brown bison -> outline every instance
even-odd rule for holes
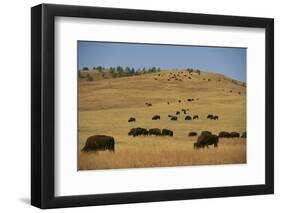
[[[188,136],[194,137],[192,136],[197,136],[197,133],[195,132],[189,132]]]
[[[160,115],[154,115],[152,118],[152,120],[160,120]]]
[[[175,121],[179,119],[175,116],[171,116],[171,119],[169,119]]]
[[[213,116],[212,120],[213,119],[214,120],[218,120],[219,118],[217,115]]]
[[[130,117],[128,120],[128,122],[136,122],[136,119],[134,117]]]
[[[149,129],[148,132],[149,135],[161,136],[162,134],[160,129],[158,128],[151,128],[153,129]]]
[[[131,136],[135,137],[136,136],[144,135],[148,135],[148,130],[144,128],[136,127],[138,128],[133,128],[129,131],[128,135]]]
[[[185,118],[185,120],[191,120],[193,118],[191,116],[187,115]]]
[[[207,117],[207,119],[212,119],[213,117],[213,115],[212,114],[208,114]]]
[[[173,131],[168,129],[162,129],[162,135],[165,136],[173,136]]]
[[[199,119],[199,116],[198,115],[194,115],[193,118],[194,119],[192,120]]]
[[[209,145],[214,145],[215,149],[216,148],[218,147],[219,137],[217,135],[209,134],[204,134],[200,133],[202,134],[198,137],[197,142],[194,143],[194,149],[198,149],[207,147],[208,149],[209,147]]]
[[[234,138],[235,137],[239,138],[240,136],[241,135],[237,132],[231,132],[230,135],[230,137]]]
[[[177,110],[176,115],[180,115],[180,111],[178,111]]]
[[[230,133],[225,131],[221,131],[221,133],[220,131],[218,136],[221,138],[230,138],[231,137]]]
[[[88,137],[88,138],[86,142],[84,147],[83,147],[82,151],[86,152],[91,151],[95,152],[98,151],[103,151],[108,150],[114,152],[115,150],[115,141],[113,137],[104,135],[95,135]]]

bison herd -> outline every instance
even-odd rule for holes
[[[213,134],[209,131],[204,131],[199,134],[193,131],[188,133],[188,136],[193,137],[198,136],[196,142],[192,145],[195,150],[207,147],[208,148],[213,145],[216,148],[218,148],[219,138],[246,138],[246,132],[243,132],[240,136],[240,133],[236,132],[230,132],[222,131],[218,133],[218,135]],[[107,150],[113,152],[115,151],[115,141],[112,136],[102,135],[94,135],[87,138],[85,145],[82,149],[82,151],[87,152],[92,151],[94,152]],[[138,136],[174,136],[174,132],[172,130],[164,128],[165,129],[153,128],[149,129],[139,127],[131,128],[127,135],[135,137]],[[182,110],[176,111],[174,115],[168,115],[168,118],[172,121],[177,121],[180,117],[181,114],[184,114],[184,120],[198,120],[200,116],[196,115],[186,115],[189,109],[180,109]],[[183,72],[178,72],[177,74],[169,73],[168,77],[168,81],[174,80],[175,81],[182,81],[183,77],[191,80],[192,73],[196,73],[200,76],[200,70],[196,71],[189,71],[190,76],[188,76]],[[208,114],[205,118],[212,120],[219,120],[219,115]],[[189,102],[195,101],[195,98],[186,98],[188,99],[177,100],[178,103]],[[160,120],[160,115],[153,115],[151,119],[154,120]],[[128,122],[135,122],[138,120],[134,117],[129,117]],[[148,107],[152,107],[152,103],[147,102],[144,104]],[[154,80],[159,80],[157,79],[162,76],[159,73],[157,78],[154,78]],[[211,81],[211,79],[207,79],[203,78],[203,80]],[[168,100],[167,105],[172,104]],[[229,90],[229,94],[233,92],[232,90]],[[239,96],[242,92],[238,92]],[[200,100],[197,97],[196,100]]]
[[[199,136],[197,139],[197,140],[193,145],[194,149],[198,149],[207,147],[207,149],[209,145],[214,145],[215,148],[218,148],[219,138],[239,138],[240,136],[241,135],[237,132],[227,132],[223,131],[218,134],[218,136],[213,134],[209,131],[203,131]],[[190,131],[189,136],[195,136],[198,134],[195,132],[191,132]],[[246,138],[246,132],[243,132],[241,136],[241,138]]]
[[[216,115],[209,114],[207,117],[207,119],[214,120],[218,120],[220,118]]]
[[[222,131],[217,135],[213,134],[209,131],[202,131],[198,137],[196,142],[192,145],[195,150],[203,148],[204,149],[205,147],[209,148],[209,146],[214,145],[214,148],[218,148],[219,138],[239,138],[240,134],[237,132],[230,132]],[[104,135],[96,135],[88,137],[86,141],[85,145],[82,150],[83,152],[87,152],[91,151],[95,152],[100,151],[105,151],[107,150],[113,152],[115,151],[115,141],[113,137]],[[134,137],[139,136],[174,136],[174,132],[172,130],[166,129],[153,128],[149,129],[139,127],[133,128],[127,134]],[[188,136],[192,137],[197,136],[197,132],[189,132]],[[246,132],[241,133],[241,138],[246,138]]]
[[[168,129],[162,129],[162,130],[158,128],[152,128],[147,130],[146,128],[136,127],[138,128],[132,128],[128,133],[129,136],[134,136],[132,137],[141,136],[153,135],[156,136],[173,136],[173,131]]]
[[[171,121],[177,121],[178,119],[178,117],[176,116],[180,115],[180,111],[176,111],[175,114],[176,115],[170,115],[169,113],[168,117],[169,117]],[[198,120],[199,118],[199,116],[197,115],[192,116],[188,115],[187,114],[184,118],[184,120]],[[208,115],[207,118],[208,119],[218,120],[219,117],[217,115],[213,116],[214,115]],[[152,120],[160,120],[160,115],[154,115],[153,117],[152,115]],[[136,122],[136,118],[132,117],[131,116],[128,120],[128,122]],[[186,111],[189,109],[182,109],[183,113],[186,114]]]

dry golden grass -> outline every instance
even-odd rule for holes
[[[212,164],[246,163],[246,139],[228,139],[220,140],[218,149],[193,150],[193,144],[197,137],[188,137],[189,131],[196,131],[209,130],[216,134],[221,131],[236,131],[241,133],[246,130],[246,88],[222,75],[204,72],[200,75],[196,74],[191,75],[186,72],[180,76],[183,81],[167,80],[170,71],[162,71],[160,78],[157,73],[128,77],[87,82],[83,79],[79,81],[79,151],[84,145],[88,136],[99,134],[112,135],[116,142],[116,153],[105,152],[91,153],[80,153],[78,160],[79,169],[98,169],[117,168],[173,166]],[[150,136],[132,137],[127,135],[128,131],[133,127],[156,128],[167,128],[174,131],[174,137],[162,137]],[[199,120],[187,121],[183,120],[185,115],[181,114],[178,121],[170,121],[167,116],[183,109],[189,108],[188,115],[199,115]],[[216,114],[220,117],[217,121],[205,119],[208,114]],[[161,119],[156,121],[150,119],[155,114],[161,115]],[[133,124],[127,121],[129,117],[135,117],[137,121]],[[195,102],[186,102],[186,98],[194,98]],[[151,102],[153,107],[147,107],[144,102]],[[193,78],[183,77],[184,74]],[[203,80],[203,78],[212,80],[211,81]],[[182,102],[178,103],[179,98]]]
[[[128,168],[154,167],[173,166],[203,165],[217,164],[246,163],[246,148],[245,139],[225,139],[220,141],[220,147],[216,149],[212,147],[204,150],[193,150],[193,143],[189,142],[184,143],[180,142],[176,142],[171,139],[161,142],[147,141],[144,138],[143,141],[139,141],[133,144],[121,145],[120,143],[120,149],[117,149],[115,153],[110,152],[86,153],[81,152],[79,158],[79,166],[80,170],[101,169]]]

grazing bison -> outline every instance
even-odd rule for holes
[[[176,115],[180,115],[180,111],[178,111],[177,110]]]
[[[86,152],[91,151],[95,152],[98,151],[103,151],[108,150],[114,152],[115,150],[114,145],[115,147],[115,141],[113,137],[104,135],[96,135],[88,137],[88,138],[85,145],[82,150],[82,151]]]
[[[181,111],[185,114],[186,114],[186,109],[182,109]]]
[[[198,115],[194,115],[193,118],[194,119],[192,120],[199,119],[199,116]]]
[[[216,120],[218,120],[220,118],[216,115],[211,115],[210,113],[207,117],[207,119]]]
[[[213,119],[213,115],[212,114],[208,114],[207,117],[207,119]]]
[[[187,99],[188,103],[189,102],[193,101],[193,99]]]
[[[149,129],[148,134],[151,135],[161,136],[162,134],[160,129],[158,128],[151,128],[153,129]]]
[[[241,138],[246,138],[246,134],[247,136],[246,132],[243,132],[241,136]]]
[[[128,135],[132,136],[136,137],[134,136],[144,135],[148,135],[148,133],[147,129],[138,127],[137,128],[133,128],[129,131]]]
[[[162,135],[165,136],[173,136],[173,131],[168,129],[162,129]]]
[[[154,115],[152,118],[152,120],[160,120],[160,115]]]
[[[128,120],[128,122],[136,122],[136,119],[134,117],[130,117]]]
[[[218,147],[219,137],[216,135],[208,134],[204,134],[200,133],[202,134],[198,137],[197,142],[194,143],[194,149],[195,149],[205,148],[205,145],[208,149],[209,147],[209,145],[214,145],[215,149],[216,148]]]
[[[171,119],[169,119],[175,121],[179,119],[175,116],[171,116]]]
[[[218,120],[219,118],[217,115],[213,116],[212,120],[213,119],[214,120]]]
[[[189,132],[189,136],[197,136],[197,133],[195,132]]]
[[[167,104],[170,104],[170,102],[167,102]]]
[[[228,91],[231,93],[232,93],[232,90]]]
[[[191,116],[187,115],[185,118],[185,120],[191,120],[193,118]]]
[[[181,100],[178,100],[179,103],[181,103]]]
[[[230,133],[225,131],[221,131],[221,133],[220,131],[218,136],[221,138],[230,138],[231,137]]]
[[[231,132],[230,135],[232,138],[237,137],[239,138],[240,136],[241,135],[237,132]]]
[[[212,132],[208,131],[203,131],[202,130],[201,135],[212,135]]]

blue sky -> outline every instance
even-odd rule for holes
[[[133,67],[136,69],[140,68],[159,67],[162,69],[191,68],[214,72],[221,73],[238,80],[246,81],[246,48],[213,47],[178,45],[145,44],[129,43],[97,42],[89,41],[78,41],[78,66],[80,70],[83,67],[87,67],[91,68],[95,66],[112,67],[120,66],[125,67]]]

